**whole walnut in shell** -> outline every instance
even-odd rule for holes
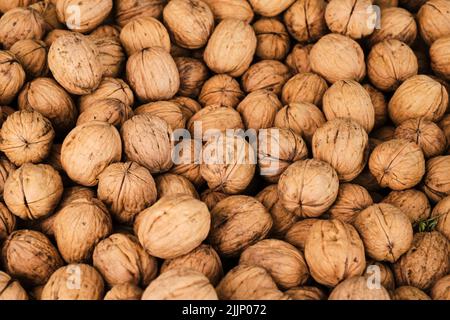
[[[30,5],[29,8],[31,8],[37,11],[42,17],[46,23],[47,24],[46,28],[50,30],[57,29],[63,29],[64,25],[58,20],[56,6],[56,0],[51,0],[49,1],[39,1]],[[31,1],[34,2],[36,1]]]
[[[44,39],[45,44],[49,47],[56,41],[56,39],[65,35],[70,35],[74,33],[74,32],[68,30],[62,29],[53,29],[55,30],[51,30]]]
[[[423,192],[413,189],[409,189],[402,191],[391,191],[382,201],[382,202],[394,205],[398,208],[405,214],[409,217],[412,224],[416,223],[422,220],[426,220],[430,217],[431,209],[430,204],[427,197]]]
[[[419,183],[425,173],[425,162],[423,153],[419,146],[413,142],[402,139],[393,139],[382,143],[375,148],[371,154],[369,160],[369,167],[370,171],[377,180],[381,187],[388,187],[394,190],[403,190],[411,188]]]
[[[33,40],[30,39],[26,40],[21,40],[15,43],[10,49],[22,66],[28,75],[32,77],[38,77],[47,75],[48,71],[49,71],[47,63],[47,53],[48,49],[46,45],[43,41],[37,40]]]
[[[253,24],[257,40],[256,56],[262,59],[275,60],[281,60],[285,58],[289,51],[290,43],[289,35],[283,23],[274,18],[261,18]]]
[[[186,178],[180,175],[170,173],[166,173],[156,177],[155,181],[156,183],[158,198],[161,198],[167,196],[184,195],[188,195],[199,200],[199,196],[193,184]]]
[[[120,27],[123,27],[131,21],[137,18],[142,17],[152,17],[157,18],[161,16],[164,7],[166,3],[162,1],[156,0],[122,0],[120,1],[115,1],[115,18]]]
[[[135,216],[140,212],[155,202],[157,197],[157,192],[154,180],[150,173],[145,167],[141,166],[134,162],[120,162],[109,165],[99,176],[99,180],[97,192],[98,198],[104,202],[114,218],[123,223],[129,224],[133,222]]]
[[[300,217],[317,217],[323,214],[333,203],[336,199],[338,193],[339,181],[337,173],[328,163],[319,160],[311,159],[296,162],[289,166],[280,177],[278,187],[279,194],[282,205],[289,211],[293,212]]]
[[[33,111],[18,111],[8,117],[2,126],[0,136],[0,149],[8,158],[11,162],[18,166],[28,162],[37,163],[42,161],[48,156],[55,134],[50,121],[37,112]]]
[[[128,300],[140,300],[142,296],[143,292],[143,290],[137,286],[129,283],[123,283],[125,284],[121,284],[113,286],[105,295],[104,300],[121,300],[119,301]]]
[[[108,77],[116,77],[120,75],[123,69],[126,58],[126,56],[122,47],[120,40],[114,37],[104,37],[106,38],[91,37],[92,41],[98,50],[98,54],[97,58],[99,61],[103,69],[103,76]]]
[[[447,196],[438,202],[436,206],[434,208],[431,214],[431,218],[437,220],[436,230],[440,232],[444,235],[445,235],[450,242],[450,196]]]
[[[224,19],[232,18],[241,20],[250,23],[254,17],[254,13],[252,8],[247,0],[229,0],[225,2],[221,0],[203,0],[210,8],[213,13],[215,20],[220,21]]]
[[[172,157],[175,165],[171,168],[170,172],[184,177],[197,187],[201,185],[205,182],[203,178],[200,173],[200,164],[202,148],[202,142],[198,140],[194,139],[182,139],[179,143],[175,145],[173,150]]]
[[[237,110],[240,114],[246,129],[253,129],[257,131],[261,129],[266,129],[273,126],[276,114],[283,107],[276,94],[267,90],[258,90],[250,93],[241,101],[237,107]]]
[[[298,42],[313,42],[315,41],[325,34],[327,29],[324,15],[327,4],[324,0],[297,0],[288,8],[284,14],[284,21],[289,32]]]
[[[180,96],[178,96],[170,100],[173,102],[176,102],[179,106],[183,114],[185,119],[188,121],[196,112],[200,111],[201,107],[200,103],[193,99],[188,97]]]
[[[173,195],[162,198],[153,205],[140,213],[135,220],[134,229],[139,241],[149,254],[159,258],[168,259],[175,258],[185,254],[196,248],[207,236],[209,232],[211,218],[207,206],[202,202],[188,195]]]
[[[207,106],[214,105],[219,104],[217,105],[233,108],[237,106],[240,101],[244,98],[244,94],[241,90],[239,84],[235,79],[228,75],[224,74],[220,74],[212,77],[207,80],[204,84],[201,90],[199,97],[199,101],[202,105]]]
[[[5,156],[0,156],[0,198],[3,198],[4,184],[8,177],[16,168],[16,166],[11,163]]]
[[[46,236],[40,232],[28,230],[19,230],[12,233],[3,244],[2,249],[2,261],[6,272],[10,275],[28,284],[35,285],[40,285],[45,284],[54,271],[64,264],[57,250]]]
[[[186,124],[186,120],[182,111],[179,104],[173,101],[160,101],[156,102],[153,102],[142,105],[135,110],[136,115],[144,114],[148,114],[159,118],[165,121],[170,127],[174,131],[178,129],[184,129]]]
[[[430,52],[431,66],[434,72],[439,75],[446,80],[450,80],[450,69],[449,64],[445,62],[447,58],[450,54],[450,31],[448,36],[444,37],[437,40],[432,44],[430,48]]]
[[[255,12],[256,13],[263,16],[270,17],[276,16],[284,11],[292,5],[295,1],[296,0],[282,0],[274,2],[269,0],[249,0],[249,2]]]
[[[426,293],[419,289],[415,287],[411,286],[399,286],[392,294],[392,299],[395,300],[416,300],[414,301],[421,300],[431,300],[431,299]]]
[[[289,79],[283,87],[282,92],[282,102],[285,104],[305,102],[306,103],[310,103],[321,107],[323,97],[328,88],[327,82],[323,78],[316,74],[307,72],[309,73],[300,73],[296,75]]]
[[[346,223],[353,224],[353,223],[360,213],[360,212],[373,204],[373,200],[371,196],[367,190],[363,187],[359,185],[350,183],[344,183],[340,184],[337,198],[335,202],[328,212],[329,212],[330,218],[339,220]]]
[[[93,30],[90,34],[91,38],[92,37],[104,38],[113,37],[120,40],[120,34],[122,29],[121,27],[117,25],[106,24],[98,27]]]
[[[206,66],[202,61],[194,58],[184,57],[178,57],[174,59],[180,75],[180,88],[178,92],[181,96],[186,96],[194,98],[198,96],[203,85],[209,74],[208,68]]]
[[[423,189],[432,202],[437,202],[439,201],[450,194],[450,182],[448,176],[450,165],[450,156],[439,156],[431,159],[427,161],[426,166],[426,172],[423,183],[424,183]]]
[[[11,52],[7,51],[0,51],[0,104],[8,104],[12,102],[25,82],[26,76],[25,72],[23,68],[17,58]]]
[[[0,11],[1,13],[5,13],[10,10],[19,7],[25,7],[31,5],[36,2],[40,1],[38,0],[0,0]]]
[[[269,232],[272,226],[272,219],[269,213],[262,203],[251,197],[240,195],[228,197],[220,201],[211,211],[211,231],[209,236],[209,240],[211,244],[221,256],[230,257],[237,256],[247,247],[265,238]]]
[[[2,243],[14,230],[16,226],[16,219],[15,217],[4,204],[0,202],[0,243]]]
[[[435,300],[450,300],[450,275],[447,275],[438,280],[434,285],[431,290],[431,297]]]
[[[389,293],[383,286],[372,285],[366,277],[359,276],[355,276],[347,279],[342,282],[335,287],[329,296],[329,300],[391,300]]]
[[[295,287],[290,289],[284,292],[288,295],[288,296],[294,300],[326,300],[326,294],[320,289],[316,287],[310,286],[301,286],[299,287]]]
[[[28,300],[28,296],[26,292],[18,281],[11,278],[7,273],[0,271],[0,300]]]
[[[371,261],[367,261],[366,269],[364,275],[369,278],[372,282],[376,281],[388,290],[395,290],[395,280],[394,275],[389,265],[386,263]]]
[[[207,205],[210,211],[214,208],[217,203],[224,199],[228,197],[229,195],[219,191],[215,191],[211,189],[206,189],[200,196],[201,200]]]
[[[297,43],[292,49],[285,61],[285,62],[291,69],[293,73],[307,73],[311,72],[311,69],[309,55],[311,50],[313,46],[311,44],[303,46]]]
[[[16,110],[11,107],[7,106],[0,106],[0,126],[4,123],[7,118],[8,117],[16,111]]]
[[[250,66],[242,77],[242,88],[248,93],[263,89],[271,91],[277,94],[281,93],[281,89],[290,76],[290,71],[288,67],[280,61],[274,60],[262,60]]]
[[[85,109],[79,116],[77,120],[77,126],[84,124],[91,121],[100,121],[105,122],[114,126],[119,127],[126,121],[133,116],[133,111],[130,106],[126,104],[118,99],[112,98],[101,100],[97,103],[90,106]]]
[[[450,18],[450,3],[445,0],[429,0],[422,5],[417,15],[417,17],[420,29],[420,33],[424,41],[429,45],[430,45],[435,41],[444,36],[450,35],[450,25],[448,22]]]
[[[285,241],[291,244],[299,249],[304,253],[305,244],[310,232],[311,228],[316,222],[321,221],[318,219],[302,219],[291,226],[285,235]]]
[[[86,264],[70,264],[56,270],[45,285],[43,289],[41,299],[44,300],[100,300],[103,298],[104,284],[102,277],[94,267]]]
[[[370,84],[364,84],[363,87],[368,93],[372,102],[374,108],[375,118],[374,128],[380,127],[386,123],[388,119],[387,103],[384,94],[376,89]]]

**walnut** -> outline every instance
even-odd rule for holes
[[[410,220],[413,224],[423,220],[427,220],[430,216],[431,210],[430,204],[427,197],[423,192],[413,189],[409,189],[402,191],[391,191],[382,201],[382,202],[391,204],[399,208],[402,212],[408,216]]]
[[[122,29],[120,26],[116,25],[111,25],[105,24],[107,25],[102,25],[94,29],[90,34],[91,37],[105,38],[106,37],[113,37],[120,40],[120,34]]]
[[[38,0],[0,0],[0,11],[1,13],[5,13],[10,10],[19,7],[25,7],[31,5],[36,2],[40,1]]]
[[[324,95],[328,88],[327,82],[323,78],[316,74],[312,73],[299,73],[288,80],[283,87],[282,92],[282,102],[285,104],[305,102],[320,106],[322,105],[322,99]]]
[[[173,196],[178,194],[181,195],[181,194],[188,195],[199,200],[199,196],[195,188],[191,182],[186,178],[180,175],[170,173],[166,173],[156,177],[156,183],[158,198],[161,198],[167,196]]]
[[[180,88],[178,92],[181,96],[186,96],[190,97],[195,98],[199,95],[201,89],[204,83],[207,79],[209,75],[208,69],[204,63],[200,60],[192,58],[186,57],[178,57],[174,59],[180,74]]]
[[[28,300],[28,296],[26,291],[23,288],[19,282],[11,278],[7,273],[0,271],[0,300]]]
[[[218,105],[233,108],[237,106],[240,101],[244,98],[244,94],[241,90],[238,82],[233,78],[229,76],[224,74],[219,74],[221,75],[216,75],[208,79],[204,84],[201,90],[199,97],[199,101],[202,105],[207,106],[218,104]]]
[[[284,293],[286,294],[294,300],[326,300],[326,294],[320,289],[316,287],[310,286],[301,286],[299,287],[295,287],[288,290]]]
[[[203,0],[210,8],[214,15],[214,18],[219,21],[230,18],[238,19],[249,23],[253,20],[254,14],[253,10],[249,3],[245,0],[229,0],[225,2],[222,0]]]
[[[260,15],[268,17],[272,17],[276,16],[284,11],[292,5],[295,1],[296,0],[282,0],[274,2],[269,0],[249,0],[249,1],[255,12],[256,13]]]
[[[377,5],[383,9],[384,8],[397,7],[399,3],[399,0],[375,0],[372,2],[376,5]]]
[[[50,31],[44,39],[45,44],[50,48],[51,45],[60,37],[66,35],[70,35],[74,33],[74,32],[68,30],[62,29],[55,29],[51,31]]]
[[[431,290],[431,297],[435,300],[449,300],[450,298],[450,275],[447,275],[438,280],[434,285]]]
[[[450,18],[450,3],[445,0],[431,0],[426,2],[421,6],[419,11],[417,15],[418,22],[420,27],[420,33],[424,41],[429,45],[430,45],[435,41],[442,37],[450,34],[450,26],[448,22]]]
[[[411,286],[399,286],[392,294],[392,299],[395,300],[416,300],[414,301],[421,300],[431,300],[431,299],[426,293],[419,289],[415,287]]]
[[[288,67],[281,62],[276,60],[263,60],[250,66],[249,68],[242,77],[242,86],[245,92],[251,93],[252,92],[263,89],[271,91],[277,94],[281,93],[281,89],[290,76],[290,71]]]
[[[196,112],[201,111],[201,107],[200,103],[195,100],[191,98],[182,96],[179,96],[169,100],[178,104],[187,122]]]
[[[379,91],[369,84],[364,84],[363,86],[364,88],[368,93],[371,99],[375,114],[375,119],[374,128],[376,128],[380,127],[386,123],[388,119],[387,103],[385,97],[383,93]]]
[[[303,219],[293,224],[285,234],[285,240],[299,249],[304,253],[305,244],[310,232],[311,228],[316,222],[321,221],[318,219]]]
[[[165,1],[155,0],[122,0],[120,1],[115,1],[115,18],[119,26],[123,27],[131,21],[137,18],[142,17],[150,17],[159,18],[162,14],[163,9],[166,3]]]
[[[13,232],[16,226],[16,219],[15,217],[4,204],[0,202],[0,244]]]
[[[382,285],[378,287],[373,285],[370,280],[365,277],[359,276],[355,276],[345,280],[336,286],[331,293],[328,300],[391,300],[389,293]]]
[[[192,139],[184,139],[175,145],[173,151],[172,156],[174,163],[174,165],[169,172],[182,176],[190,181],[195,186],[201,186],[205,182],[203,178],[200,173],[200,164],[202,148],[202,142],[198,140]]]
[[[47,54],[48,48],[44,42],[39,40],[33,40],[29,39],[27,40],[21,40],[15,43],[10,49],[22,66],[28,75],[32,77],[39,77],[48,75]]]
[[[142,296],[143,292],[143,290],[135,285],[128,283],[123,283],[125,284],[121,284],[113,286],[105,295],[104,300],[140,300]]]
[[[290,43],[289,35],[283,23],[274,18],[261,18],[253,24],[257,39],[256,57],[257,56],[262,59],[275,60],[281,60],[285,58],[289,51]]]
[[[352,224],[360,213],[360,212],[373,204],[372,198],[367,190],[362,186],[356,184],[348,183],[344,183],[339,186],[338,196],[333,206],[329,210],[330,218],[340,220],[346,223]]]
[[[426,172],[423,183],[424,183],[423,189],[432,202],[437,202],[439,201],[450,194],[450,183],[447,176],[450,165],[450,156],[438,156],[427,161],[426,166]]]
[[[326,33],[327,28],[324,15],[327,4],[324,0],[297,0],[288,8],[284,14],[284,21],[289,32],[298,42],[313,42],[317,40]]]
[[[0,199],[4,199],[3,198],[4,185],[8,177],[16,168],[16,166],[11,163],[5,156],[1,155],[0,158]]]
[[[8,104],[12,102],[25,82],[26,76],[25,72],[23,68],[17,58],[11,52],[7,51],[0,51],[0,92],[2,92],[0,95],[0,104]]]
[[[229,195],[219,191],[215,191],[211,189],[207,189],[200,195],[201,199],[208,207],[210,211],[214,208],[217,203],[224,199],[228,197]]]
[[[11,107],[7,106],[0,106],[0,126],[4,123],[7,118],[8,117],[16,111],[16,110]]]
[[[76,125],[79,126],[91,121],[100,121],[105,122],[114,126],[119,127],[126,121],[132,117],[134,113],[130,106],[129,106],[118,99],[112,98],[107,98],[89,106],[79,115]]]
[[[445,61],[450,54],[450,35],[439,39],[434,42],[431,47],[430,50],[431,66],[434,72],[446,80],[450,80],[450,68]]]
[[[391,291],[395,289],[395,280],[394,275],[390,267],[387,263],[378,262],[368,260],[366,268],[364,275],[367,277],[372,279],[371,281],[377,280],[382,286]]]
[[[135,110],[135,115],[148,114],[157,117],[165,121],[170,127],[174,131],[178,129],[184,129],[186,124],[186,120],[182,111],[179,104],[173,101],[159,101],[157,102],[153,102],[142,105]]]
[[[450,196],[447,196],[438,202],[436,206],[434,208],[431,214],[432,219],[436,219],[437,221],[436,230],[440,232],[444,235],[445,235],[450,242]]]
[[[395,134],[395,130],[396,128],[392,126],[384,126],[371,133],[371,139],[375,139],[379,140],[383,142],[388,141],[394,139]],[[372,147],[376,147],[376,144],[375,146]]]
[[[303,46],[299,44],[296,44],[290,53],[287,57],[285,63],[291,68],[292,72],[297,73],[307,73],[311,72],[310,60],[309,58],[310,52],[313,46],[311,44]]]
[[[103,68],[103,76],[108,77],[115,77],[119,76],[122,72],[125,62],[126,56],[122,47],[120,40],[114,37],[104,37],[106,38],[91,37],[92,41],[97,48],[98,52],[98,56],[97,57],[100,63]]]

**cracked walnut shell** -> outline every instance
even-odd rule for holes
[[[284,22],[290,34],[299,42],[314,42],[326,33],[327,29],[324,15],[327,4],[324,0],[297,0],[284,12]]]

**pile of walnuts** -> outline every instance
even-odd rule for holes
[[[345,299],[450,300],[450,0],[43,0],[0,0],[0,299],[147,299],[251,299],[300,300]]]

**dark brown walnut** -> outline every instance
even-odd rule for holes
[[[274,60],[263,60],[250,66],[242,77],[242,88],[248,93],[263,89],[268,90],[278,95],[286,81],[290,78],[290,71],[288,67],[280,61]]]
[[[265,238],[271,229],[272,225],[272,219],[269,213],[262,203],[251,197],[239,195],[228,197],[222,200],[212,209],[211,214],[212,223],[209,238],[211,244],[221,256],[230,257],[237,256],[248,247]]]
[[[450,56],[450,36],[446,36],[435,41],[430,48],[430,52],[431,66],[434,72],[439,75],[446,80],[450,80],[450,69],[449,64],[445,63],[446,57]]]
[[[376,147],[371,154],[369,160],[369,167],[370,171],[377,180],[381,187],[388,187],[394,190],[405,190],[413,187],[420,182],[425,173],[425,161],[423,153],[419,146],[413,142],[402,139],[393,139],[382,143]]]
[[[202,148],[202,142],[198,140],[194,139],[182,139],[179,143],[175,145],[173,150],[172,157],[174,165],[169,172],[182,176],[190,181],[194,186],[199,187],[205,182],[203,178],[200,173],[200,164]]]
[[[310,63],[313,72],[317,73],[323,77],[329,82],[333,83],[340,80],[351,80],[360,81],[366,76],[366,67],[364,59],[364,52],[358,43],[350,38],[339,34],[327,34],[320,39],[312,48],[310,54]]]
[[[133,161],[147,168],[153,174],[168,171],[173,165],[171,156],[172,154],[173,142],[171,139],[172,131],[169,125],[163,120],[157,117],[146,114],[137,115],[126,121],[121,128],[121,134],[125,153],[128,160]]]
[[[383,142],[388,141],[394,139],[395,133],[395,129],[397,129],[393,126],[384,126],[376,130],[371,133],[371,137],[372,139],[376,139]]]
[[[60,253],[65,261],[69,263],[82,262],[90,259],[97,243],[108,236],[112,230],[112,224],[111,217],[103,203],[97,199],[92,199],[80,198],[70,202],[59,210],[53,223],[54,236]]]
[[[254,23],[253,26],[257,39],[256,57],[257,56],[262,59],[273,60],[281,60],[285,58],[289,51],[290,47],[290,42],[289,35],[284,24],[275,18],[261,18]]]
[[[370,280],[365,277],[361,276],[355,276],[345,280],[336,286],[331,293],[328,300],[391,300],[389,293],[383,286],[370,283]]]
[[[207,205],[210,211],[214,208],[217,203],[224,199],[228,197],[229,195],[219,191],[215,191],[210,189],[206,189],[200,196],[201,200]]]
[[[24,220],[35,220],[51,214],[58,204],[61,198],[63,191],[63,184],[60,176],[58,172],[50,166],[45,164],[36,164],[26,163],[18,169],[10,174],[4,185],[4,201],[13,214]]]
[[[142,17],[150,17],[159,18],[162,14],[163,9],[167,1],[161,0],[123,0],[121,1],[115,1],[115,19],[121,28],[123,27],[131,21],[137,18]]]
[[[6,272],[13,277],[29,285],[40,285],[45,284],[54,271],[64,264],[57,250],[46,236],[40,232],[28,230],[19,230],[12,233],[3,244],[2,249],[2,262]]]
[[[142,300],[218,300],[217,294],[213,286],[209,281],[207,277],[198,271],[193,270],[189,268],[176,268],[160,274],[145,290],[142,296]]]
[[[431,0],[426,2],[421,6],[417,16],[418,21],[421,35],[424,41],[429,45],[430,45],[435,41],[442,37],[450,34],[450,25],[448,22],[450,18],[450,3],[445,0]]]
[[[449,300],[450,298],[450,275],[447,275],[438,280],[433,286],[431,290],[431,297],[435,300]]]
[[[373,46],[367,58],[367,70],[368,76],[372,84],[379,89],[385,91],[394,91],[405,80],[417,74],[418,72],[418,63],[417,58],[412,49],[407,44],[395,39],[388,39],[380,42]]]
[[[431,299],[426,293],[419,289],[415,287],[411,286],[399,286],[392,294],[392,299],[395,300],[415,300],[413,301],[422,300],[431,300]]]
[[[18,97],[18,105],[20,110],[33,110],[38,112],[51,121],[52,125],[57,132],[65,133],[66,132],[74,127],[78,113],[77,109],[70,95],[54,80],[50,78],[36,78],[25,85]]]
[[[312,151],[314,158],[327,162],[336,170],[340,181],[345,182],[351,181],[359,175],[365,167],[369,153],[368,136],[363,127],[353,120],[344,118],[338,118],[329,121],[324,125],[315,131],[312,142]]]
[[[249,0],[250,5],[252,6],[254,11],[258,14],[267,17],[273,17],[278,15],[290,7],[295,1],[296,0],[282,0],[274,2],[269,0]]]
[[[4,123],[7,118],[8,117],[16,111],[16,110],[11,107],[7,106],[0,106],[0,126]]]
[[[48,156],[55,134],[50,121],[39,113],[34,111],[18,111],[8,117],[2,126],[0,136],[0,149],[8,158],[12,163],[18,166],[28,162],[37,163],[42,161]]]
[[[438,156],[427,161],[426,166],[426,172],[423,183],[423,189],[429,198],[433,202],[437,202],[441,200],[446,196],[450,195],[450,181],[448,175],[449,170],[450,166],[450,156]]]
[[[223,19],[217,26],[209,39],[204,52],[204,60],[210,69],[216,73],[223,73],[235,77],[241,76],[249,67],[252,61],[256,50],[257,42],[256,36],[252,27],[246,22],[236,19]]]
[[[56,29],[63,29],[64,25],[58,20],[56,8],[56,1],[41,1],[34,3],[28,7],[33,9],[39,13],[47,24],[47,28],[51,30]]]
[[[178,92],[179,95],[184,96],[195,98],[199,95],[201,89],[204,83],[207,79],[209,75],[208,69],[204,63],[200,60],[194,58],[184,57],[178,57],[174,59],[180,75],[180,88]]]
[[[284,21],[289,32],[298,42],[313,42],[317,40],[326,33],[327,28],[324,15],[327,4],[324,0],[297,0],[284,12]]]
[[[189,268],[205,275],[213,286],[217,285],[220,280],[223,276],[222,262],[219,256],[213,248],[209,245],[202,244],[200,246],[188,253],[179,257],[173,259],[165,260],[161,267],[161,273],[167,272],[167,271],[179,268]]]
[[[237,106],[242,99],[244,98],[244,94],[240,88],[239,83],[233,78],[227,75],[222,74],[220,75],[216,75],[208,79],[204,84],[201,90],[199,97],[199,101],[202,105],[207,106],[217,104],[221,106],[229,107],[233,108]]]
[[[241,20],[249,23],[253,20],[254,14],[253,10],[247,0],[230,0],[225,2],[221,0],[203,0],[210,8],[213,13],[215,20],[220,21],[224,19],[232,18]]]
[[[2,243],[14,230],[16,226],[16,219],[15,217],[4,204],[0,202],[0,243]]]
[[[47,54],[48,48],[44,42],[39,40],[32,40],[21,40],[15,43],[10,49],[22,66],[28,75],[32,77],[39,77],[48,75]]]
[[[0,104],[5,105],[10,103],[13,101],[23,85],[26,79],[26,75],[24,70],[17,58],[14,54],[9,51],[0,51],[0,89],[2,93],[0,95]]]
[[[82,33],[90,32],[102,23],[108,16],[112,10],[113,6],[113,0],[92,0],[88,1],[70,0],[56,1],[56,8],[58,20],[64,23],[70,30]],[[76,10],[75,12],[74,6],[76,6]]]
[[[207,206],[202,202],[188,195],[176,195],[163,197],[152,206],[146,209],[139,214],[135,220],[134,229],[139,241],[149,254],[162,259],[170,259],[178,257],[187,253],[199,246],[209,233],[211,218]]]
[[[16,166],[9,161],[5,156],[1,155],[0,158],[0,198],[3,199],[3,197],[4,185],[9,175],[15,170],[16,170]]]
[[[397,207],[405,214],[409,217],[411,223],[416,223],[423,220],[426,220],[430,217],[431,209],[428,199],[424,193],[418,190],[412,189],[408,189],[403,191],[392,191],[381,201],[385,203],[391,204]]]
[[[104,293],[104,283],[102,278],[98,271],[92,266],[85,264],[70,264],[60,268],[53,273],[43,289],[41,299],[44,300],[102,300]]]
[[[0,300],[28,300],[28,294],[18,281],[11,278],[6,272],[0,271]]]
[[[135,110],[135,115],[147,114],[151,116],[157,117],[165,121],[170,127],[174,131],[178,129],[184,129],[186,124],[186,119],[181,109],[179,104],[173,101],[156,101],[158,102],[153,102],[142,105]]]
[[[422,290],[427,290],[439,279],[447,274],[449,267],[449,244],[447,239],[440,232],[434,231],[427,233],[415,233],[411,248],[394,264],[394,269],[397,285],[402,286],[407,285],[416,287]]]
[[[89,36],[102,38],[107,37],[113,37],[120,40],[120,33],[122,29],[120,26],[116,25],[109,24],[105,24],[98,27],[93,30],[90,34],[91,35]]]
[[[326,300],[327,297],[323,290],[319,289],[318,287],[308,286],[301,286],[299,287],[295,287],[285,291],[285,294],[289,296],[291,299],[296,300]]]
[[[194,49],[201,48],[205,46],[214,28],[214,15],[207,3],[199,0],[171,0],[165,7],[163,13],[163,18],[175,41],[179,46],[190,49]]]
[[[38,0],[1,0],[0,3],[0,11],[1,13],[5,13],[10,10],[19,7],[25,7],[33,4],[34,3],[40,1]]]
[[[188,97],[180,96],[178,96],[174,98],[169,101],[177,102],[184,116],[187,121],[197,112],[201,110],[201,106],[200,103],[193,99]]]
[[[281,203],[288,211],[293,212],[300,217],[318,217],[327,211],[336,199],[338,194],[339,182],[338,176],[335,170],[327,163],[319,160],[311,159],[296,162],[289,166],[280,177],[278,187],[279,194]]]
[[[180,175],[175,174],[171,173],[166,173],[156,177],[155,179],[158,197],[161,198],[167,196],[184,195],[188,195],[199,200],[199,196],[193,184],[186,178]]]
[[[337,118],[350,118],[360,125],[369,133],[373,129],[375,121],[375,111],[369,94],[358,82],[351,80],[342,80],[334,83],[325,93],[323,97],[323,111],[327,119],[330,120]]]
[[[91,121],[100,121],[105,122],[114,126],[119,127],[126,121],[134,115],[133,111],[130,106],[129,106],[118,99],[112,98],[106,98],[108,99],[101,100],[97,103],[90,106],[85,109],[78,117],[76,125],[79,126]]]
[[[381,284],[385,288],[390,291],[395,289],[395,280],[393,272],[390,267],[387,263],[378,262],[374,261],[367,261],[366,269],[364,275],[370,279],[372,283],[377,282]]]
[[[397,125],[409,119],[422,117],[426,120],[430,120],[435,122],[440,120],[443,116],[447,108],[448,102],[448,93],[446,89],[442,84],[428,76],[424,75],[417,75],[408,79],[396,90],[389,103],[388,107],[389,115],[392,121]]]
[[[431,214],[431,218],[436,220],[437,222],[436,226],[436,230],[440,232],[450,240],[450,196],[447,196],[438,202],[436,206],[434,208]]]
[[[360,212],[373,204],[372,198],[367,190],[363,187],[359,185],[351,183],[344,183],[339,186],[338,196],[333,206],[329,210],[330,218],[340,220],[347,223],[352,224],[360,213]]]
[[[300,73],[294,76],[288,80],[282,89],[282,102],[285,104],[305,102],[306,103],[311,103],[318,106],[321,106],[323,97],[328,88],[327,82],[323,78],[316,74],[307,72],[308,73]]]
[[[101,241],[97,245],[93,253],[93,265],[100,273],[108,285],[113,286],[121,284],[130,283],[139,286],[147,286],[156,275],[158,270],[157,261],[154,257],[150,256],[139,243],[136,237],[126,234],[116,233]]]
[[[293,73],[307,73],[311,72],[311,69],[309,55],[313,45],[310,44],[303,46],[297,43],[292,49],[285,61],[286,65],[288,65]]]
[[[304,219],[294,223],[287,231],[284,237],[285,241],[293,245],[303,252],[304,252],[305,244],[308,237],[310,233],[311,228],[316,222],[321,221],[318,219]]]
[[[122,223],[131,224],[137,214],[154,203],[157,197],[157,192],[154,180],[150,173],[145,167],[141,166],[134,162],[120,162],[109,165],[99,176],[99,180],[97,192],[98,198],[103,201],[114,218]]]
[[[282,107],[282,105],[277,96],[277,95],[270,91],[266,90],[258,90],[250,93],[239,103],[237,110],[240,114],[246,128],[249,129],[253,129],[257,131],[261,129],[266,129],[273,126],[276,114]]]
[[[100,63],[103,68],[103,77],[117,77],[121,74],[125,64],[126,56],[122,47],[120,40],[114,37],[107,37],[103,38],[95,37],[91,37],[91,39],[98,51],[98,55],[97,57]]]
[[[287,289],[304,284],[308,279],[309,275],[308,268],[301,252],[291,245],[283,241],[274,239],[268,239],[260,241],[244,250],[241,255],[239,260],[239,264],[248,265],[254,265],[266,269],[280,288]]]
[[[180,86],[180,79],[177,67],[171,55],[161,47],[150,47],[134,53],[127,61],[126,70],[126,76],[131,87],[139,99],[144,102],[172,99],[178,91]]]
[[[368,92],[372,102],[373,108],[374,106],[375,117],[374,128],[378,128],[385,124],[386,123],[388,119],[387,104],[384,94],[373,87],[372,85],[368,84],[364,84],[363,86],[366,91]]]
[[[121,300],[119,301],[128,300],[141,300],[142,294],[143,294],[143,290],[137,286],[129,283],[123,283],[125,284],[121,284],[113,286],[105,295],[104,300]]]

